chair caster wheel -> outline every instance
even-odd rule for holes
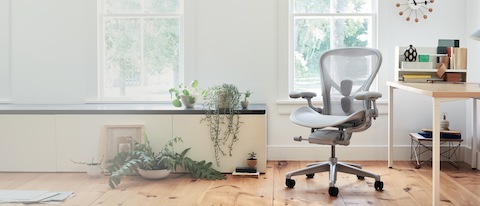
[[[286,179],[286,186],[289,188],[293,188],[295,185],[295,180],[291,179]]]
[[[338,193],[339,193],[339,189],[336,187],[329,187],[329,190],[328,191],[330,196],[337,197]]]
[[[315,174],[306,174],[307,178],[313,178]]]
[[[375,190],[380,191],[384,190],[383,189],[383,185],[384,185],[382,181],[375,181],[374,185],[375,189]]]
[[[421,165],[417,165],[416,164],[415,169],[420,169],[421,167]]]
[[[364,178],[366,177],[362,176],[357,175],[357,179],[362,180],[366,179]]]

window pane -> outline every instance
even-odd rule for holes
[[[157,94],[157,97],[160,93],[167,94],[168,89],[174,87],[174,85],[178,84],[179,74],[179,20],[176,18],[171,18],[167,19],[163,18],[145,18],[144,39],[144,69],[147,74],[146,82],[147,88],[145,88],[147,94]]]
[[[297,13],[372,13],[372,7],[371,0],[294,0],[294,12]]]
[[[294,36],[295,40],[294,63],[294,90],[309,90],[317,88],[320,82],[320,79],[318,69],[318,61],[321,54],[322,53],[330,48],[330,20],[327,18],[319,18],[307,19],[303,18],[301,19],[296,19],[294,25],[295,25]]]
[[[106,15],[100,15],[104,30],[100,31],[103,49],[99,58],[102,62],[100,69],[102,76],[99,82],[101,89],[100,99],[109,100],[138,100],[143,101],[147,100],[166,101],[171,99],[168,90],[179,83],[182,68],[181,59],[182,54],[181,42],[182,30],[181,26],[182,12],[181,6],[183,1],[179,0],[103,0],[101,11]]]
[[[105,22],[105,49],[104,82],[104,97],[137,97],[141,96],[145,98],[158,99],[168,99],[168,89],[178,84],[179,74],[179,22],[178,18],[108,18]]]
[[[371,24],[371,17],[357,17],[345,18],[329,17],[307,18],[296,18],[294,22],[294,60],[294,90],[308,90],[312,91],[319,90],[320,81],[318,64],[320,56],[323,52],[330,49],[346,47],[367,47],[371,46],[372,39]]]
[[[143,1],[133,0],[105,0],[104,11],[104,12],[108,14],[112,14],[141,13],[142,11],[142,7],[141,2]]]
[[[147,8],[147,13],[178,13],[180,10],[180,4],[178,0],[145,0],[145,8]]]
[[[105,51],[104,74],[104,83],[105,93],[114,96],[124,96],[129,92],[127,88],[140,85],[141,57],[141,46],[140,42],[141,36],[141,24],[140,19],[116,19],[110,18],[105,20]]]
[[[295,0],[294,3],[294,12],[297,13],[329,13],[330,9],[330,0],[314,0],[316,1],[310,0]]]
[[[130,14],[153,13],[178,13],[180,10],[180,4],[179,0],[146,0],[142,1],[136,0],[105,0],[105,7],[104,12],[108,14]]]

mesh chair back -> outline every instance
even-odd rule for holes
[[[369,108],[368,101],[358,101],[352,97],[358,92],[369,90],[379,70],[382,60],[381,54],[378,50],[369,48],[341,48],[327,51],[321,56],[319,64],[320,70],[320,76],[322,83],[322,93],[324,106],[323,111],[323,115],[349,115],[357,111]]]

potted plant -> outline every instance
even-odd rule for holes
[[[178,107],[182,107],[183,104],[187,108],[193,108],[196,102],[197,102],[198,92],[198,82],[197,80],[193,80],[189,85],[186,85],[182,83],[180,84],[176,87],[170,89],[169,92],[173,100],[172,101],[173,106]]]
[[[238,136],[240,125],[240,118],[238,109],[241,95],[236,86],[231,84],[223,84],[208,88],[203,95],[204,101],[205,116],[200,122],[205,122],[210,129],[210,136],[214,146],[214,152],[217,166],[220,166],[220,156],[226,156],[228,151],[229,156],[232,156],[233,145],[238,140]]]
[[[211,168],[211,162],[206,163],[205,161],[198,162],[186,157],[186,153],[191,149],[188,148],[177,154],[174,150],[174,144],[183,140],[179,137],[176,137],[168,141],[158,153],[154,152],[147,137],[145,137],[145,143],[141,144],[142,143],[135,142],[134,150],[128,151],[123,151],[117,154],[112,160],[108,160],[107,162],[112,164],[106,169],[111,173],[109,180],[109,184],[112,189],[119,185],[123,176],[130,175],[139,174],[143,177],[151,179],[155,179],[162,178],[170,174],[170,171],[175,171],[177,166],[180,166],[191,173],[193,178],[213,180],[222,179],[226,179],[226,176],[215,169]],[[153,173],[161,173],[159,174],[151,174]]]
[[[98,177],[103,173],[103,169],[101,166],[102,160],[103,162],[103,156],[102,158],[99,162],[95,162],[93,157],[91,161],[92,162],[86,163],[88,162],[79,162],[72,160],[71,161],[76,164],[81,164],[86,165],[86,171],[89,176],[94,178]]]
[[[257,155],[255,152],[252,152],[248,154],[249,156],[247,160],[247,165],[252,168],[254,168],[257,164],[256,154]]]
[[[243,109],[247,109],[249,104],[248,98],[250,97],[253,92],[252,92],[249,90],[248,90],[242,95],[244,95],[244,99],[245,100],[241,101],[241,105]]]

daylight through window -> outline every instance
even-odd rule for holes
[[[346,47],[374,47],[375,21],[374,22],[375,13],[375,6],[376,0],[290,0],[290,16],[291,26],[290,30],[292,33],[290,41],[292,50],[290,56],[291,60],[290,85],[290,91],[295,90],[299,91],[303,90],[314,91],[320,94],[320,79],[318,66],[320,55],[330,49]]]
[[[99,18],[99,43],[100,47],[99,56],[99,95],[101,100],[169,100],[168,89],[179,83],[183,68],[182,28],[183,22],[182,0],[145,0],[141,1],[127,0],[102,0]]]

